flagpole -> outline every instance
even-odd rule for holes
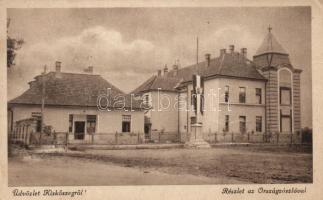
[[[199,40],[197,35],[197,39],[196,42],[197,40],[196,47],[196,72],[198,75],[198,63],[199,49]]]
[[[45,99],[45,79],[44,77],[46,73],[46,69],[47,67],[45,64],[44,68],[44,72],[42,74],[42,90],[41,107],[41,124],[40,133],[39,142],[40,146],[42,144],[41,139],[42,139],[42,135],[44,127],[44,115]]]

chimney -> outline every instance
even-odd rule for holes
[[[173,65],[173,70],[178,70],[178,65],[176,64]]]
[[[205,56],[207,67],[211,66],[210,65],[211,54],[210,53],[206,53]]]
[[[93,74],[93,66],[88,66],[88,68],[84,69],[84,73],[85,72],[89,74]]]
[[[31,81],[28,83],[31,89],[33,87],[36,85],[36,81]]]
[[[61,72],[61,62],[60,61],[56,61],[55,64],[56,73],[57,72]]]
[[[167,63],[164,68],[164,75],[167,75],[168,74],[168,70]]]
[[[89,73],[93,74],[93,66],[89,66],[88,69]]]
[[[220,56],[224,56],[222,55],[226,54],[226,49],[220,49]]]
[[[161,76],[161,70],[157,70],[157,76]]]
[[[246,58],[247,56],[247,48],[241,48],[241,55]]]
[[[232,53],[233,55],[234,51],[234,45],[230,45],[229,48],[230,53]]]

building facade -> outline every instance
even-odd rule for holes
[[[60,63],[56,63],[56,71],[41,75],[35,77],[35,80],[29,82],[30,88],[21,95],[8,102],[8,126],[9,132],[15,132],[15,123],[22,120],[32,118],[37,119],[37,132],[41,132],[41,117],[43,113],[43,122],[44,126],[51,126],[54,132],[60,132],[69,133],[69,141],[76,142],[85,142],[91,140],[93,135],[103,138],[111,134],[113,138],[116,133],[130,134],[132,133],[143,134],[144,130],[144,112],[140,107],[141,102],[130,97],[132,96],[126,94],[98,75],[90,74],[65,73],[61,71]],[[44,98],[44,108],[42,111],[42,100]]]
[[[191,124],[195,124],[197,115],[195,105],[195,101],[192,78],[195,73],[203,78],[202,96],[203,106],[199,121],[202,123],[202,131],[205,138],[213,133],[246,133],[255,134],[294,133],[300,131],[301,126],[300,117],[300,76],[301,70],[294,68],[291,64],[288,55],[269,30],[252,61],[247,58],[247,49],[243,48],[239,51],[235,50],[234,46],[230,45],[229,50],[221,49],[219,55],[214,58],[209,54],[205,54],[205,60],[193,65],[181,68],[176,64],[169,72],[166,65],[161,75],[161,70],[133,92],[149,100],[150,110],[146,113],[146,117],[152,129],[145,129],[147,135],[151,135],[152,130],[178,133],[178,139],[182,141],[187,139],[191,131]],[[172,103],[168,111],[155,109],[159,107],[165,107],[164,103]],[[159,97],[168,96],[167,100]]]

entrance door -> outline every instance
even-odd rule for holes
[[[74,126],[75,124],[74,139],[84,140],[82,139],[84,139],[85,131],[85,122],[83,121],[75,121]]]
[[[145,139],[148,140],[150,139],[150,134],[151,124],[145,124],[144,129],[145,135]]]

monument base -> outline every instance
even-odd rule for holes
[[[189,141],[185,143],[185,147],[188,148],[211,148],[210,144],[203,139],[202,132],[202,125],[198,123],[191,125],[191,133]]]

